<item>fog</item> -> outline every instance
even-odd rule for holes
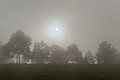
[[[109,41],[112,45],[118,49],[120,49],[120,35],[119,37],[120,31],[120,5],[119,6],[120,2],[119,0],[0,0],[0,41],[3,41],[5,44],[9,39],[10,37],[16,30],[23,29],[27,35],[28,34],[32,39],[32,42],[39,41],[43,40],[44,41],[49,45],[56,43],[65,48],[70,44],[72,43],[76,43],[79,47],[79,48],[84,54],[87,50],[91,50],[94,54],[97,49],[100,42],[105,40]],[[53,38],[50,34],[49,32],[53,30],[50,30],[56,25],[61,25],[62,29],[64,30],[61,36],[63,37],[58,36]]]

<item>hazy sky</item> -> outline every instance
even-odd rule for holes
[[[120,50],[120,0],[0,0],[0,40],[4,42],[7,42],[12,33],[13,33],[17,30],[22,29],[34,40],[32,42],[44,40],[47,44],[59,43],[58,44],[65,47],[69,45],[70,43],[74,43],[78,44],[80,50],[82,50],[84,54],[87,50],[91,50],[94,54],[98,47],[98,44],[102,41],[106,40],[113,44],[113,46]],[[54,38],[49,35],[52,30],[53,32],[56,25],[58,25],[64,30],[61,36],[54,37]],[[53,35],[55,34],[57,33],[53,33]]]

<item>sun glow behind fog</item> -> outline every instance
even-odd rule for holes
[[[59,28],[56,28],[56,31],[59,31]]]
[[[54,26],[49,26],[48,30],[47,31],[47,36],[51,39],[56,40],[63,39],[64,35],[63,26],[59,25],[52,25]]]
[[[48,45],[57,44],[63,47],[65,46],[66,43],[67,45],[66,38],[66,34],[65,36],[66,31],[65,28],[65,24],[60,23],[53,21],[55,22],[50,22],[46,23],[43,25],[42,26],[44,27],[41,27],[41,25],[38,25],[38,27],[34,33],[34,40],[39,41],[37,42],[42,41],[43,41],[47,43]]]

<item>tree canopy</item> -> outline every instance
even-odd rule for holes
[[[84,62],[87,64],[94,64],[95,60],[94,55],[89,51],[88,50],[84,57]]]
[[[115,63],[116,53],[117,55],[117,51],[112,45],[111,47],[111,43],[110,45],[107,41],[103,41],[103,43],[102,41],[100,45],[99,43],[99,48],[96,55],[97,56],[97,60],[100,65],[102,63],[107,64],[114,64]]]
[[[67,53],[68,63],[72,63],[79,64],[83,63],[83,58],[81,50],[80,52],[76,44],[72,44],[68,46],[66,53]]]
[[[66,62],[66,57],[65,50],[63,49],[59,46],[55,44],[51,46],[51,50],[50,63],[55,64],[65,64]]]
[[[111,44],[106,41],[103,41],[100,43],[97,51],[96,54],[92,53],[89,51],[88,50],[84,57],[83,58],[82,51],[80,51],[77,45],[78,44],[71,44],[65,49],[61,47],[60,46],[55,44],[51,46],[47,45],[44,41],[36,42],[35,43],[31,50],[31,47],[32,41],[30,37],[29,36],[25,34],[23,30],[19,30],[12,34],[12,35],[8,41],[7,43],[3,44],[2,45],[0,41],[0,62],[1,64],[5,63],[9,63],[10,62],[19,64],[24,63],[30,62],[31,64],[35,63],[36,64],[96,64],[94,63],[103,64],[119,64],[120,62],[120,54],[119,50],[115,49]]]
[[[31,42],[31,38],[29,36],[25,35],[23,31],[21,30],[16,31],[13,35],[12,33],[12,36],[10,37],[10,41],[9,39],[8,44],[7,42],[3,49],[4,53],[9,57],[15,57],[16,59],[16,63],[19,63],[20,65],[21,61],[21,57],[24,56],[24,59],[28,59],[30,55],[31,51],[30,50]]]
[[[33,53],[32,52],[33,56],[32,54],[33,58],[33,61],[38,64],[41,64],[39,63],[44,64],[45,64],[49,62],[48,60],[49,60],[50,53],[48,45],[42,41],[40,42],[37,43],[37,41],[34,46]]]

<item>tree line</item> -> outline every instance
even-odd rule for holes
[[[31,38],[27,35],[21,30],[19,30],[14,33],[13,33],[8,42],[4,44],[0,43],[0,64],[119,64],[120,62],[120,54],[118,50],[114,48],[111,44],[106,41],[102,41],[99,45],[97,52],[95,53],[94,54],[89,51],[83,56],[83,55],[82,51],[79,50],[77,45],[75,44],[71,44],[66,48],[68,49],[61,48],[59,45],[55,44],[51,45],[53,46],[48,46],[44,41],[36,42],[35,41],[34,46],[32,50],[31,49],[32,42]]]

